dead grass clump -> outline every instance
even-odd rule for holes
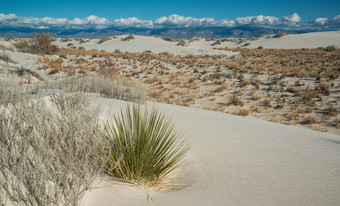
[[[81,94],[73,95],[61,94],[50,98],[53,108],[48,106],[43,100],[27,101],[18,103],[7,107],[0,110],[0,205],[7,205],[29,206],[38,205],[78,205],[81,198],[99,172],[101,167],[96,159],[98,146],[94,138],[99,135],[97,122],[98,118],[98,110],[90,106],[88,98]]]
[[[326,110],[324,110],[327,115],[336,116],[338,115],[338,111],[334,106],[330,105],[329,105],[324,109]]]
[[[227,105],[230,106],[230,105],[239,106],[243,106],[244,104],[240,98],[235,94],[229,98],[228,103]]]
[[[326,95],[330,95],[330,87],[329,83],[325,82],[321,82],[319,85],[319,87],[322,93]]]
[[[332,52],[336,50],[337,48],[336,49],[335,45],[330,45],[325,48],[323,49],[328,52]]]
[[[311,125],[312,124],[316,124],[317,122],[316,118],[315,118],[311,116],[306,116],[302,124],[306,124]]]
[[[237,110],[239,111],[235,113],[236,115],[243,116],[248,116],[249,112],[250,111],[243,109],[239,109],[241,110]]]
[[[265,98],[263,101],[263,105],[267,107],[271,107],[271,99],[269,98]]]

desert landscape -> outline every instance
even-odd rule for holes
[[[104,205],[175,205],[210,205],[335,205],[339,202],[340,182],[339,174],[340,94],[340,31],[314,33],[265,35],[248,39],[237,38],[208,39],[200,37],[188,39],[177,39],[155,36],[141,36],[130,34],[99,39],[81,38],[53,38],[47,32],[35,33],[33,38],[0,38],[1,149],[2,163],[0,199],[2,205],[81,205],[85,206]],[[155,108],[169,116],[188,141],[179,156],[180,164],[168,175],[151,181],[127,176],[123,169],[117,177],[121,157],[103,153],[106,144],[100,138],[92,141],[91,136],[101,136],[98,127],[115,137],[115,126],[108,130],[106,125],[121,121],[117,115],[134,102],[142,105],[140,111]],[[98,154],[97,140],[100,147],[100,162],[93,163],[91,156]],[[51,137],[40,139],[50,133],[54,133]],[[108,170],[108,161],[113,168]],[[123,128],[126,120],[122,119]]]
[[[0,16],[0,206],[183,206],[288,206],[338,206],[340,198],[340,1],[327,0],[321,1],[294,0],[274,1],[209,1],[199,0],[147,1],[143,0],[117,1],[35,1],[14,0],[1,3]]]

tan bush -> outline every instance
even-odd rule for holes
[[[0,109],[0,205],[34,206],[45,205],[78,205],[80,199],[99,172],[101,167],[96,159],[98,146],[94,138],[98,135],[98,127],[97,123],[98,115],[98,110],[90,106],[88,99],[84,96],[79,94],[75,95],[69,95],[61,94],[51,98],[52,107],[47,105],[44,101],[40,100],[18,102]]]

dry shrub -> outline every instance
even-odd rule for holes
[[[285,32],[281,32],[273,36],[273,38],[280,38],[289,34]]]
[[[129,41],[135,39],[134,35],[133,34],[129,34],[127,37],[120,39],[123,41]]]
[[[317,121],[314,117],[310,116],[306,116],[308,117],[305,117],[303,124],[310,124],[308,125],[312,124],[316,124],[317,122]]]
[[[178,46],[188,46],[186,42],[184,40],[181,39],[177,41],[179,42],[175,45]]]
[[[243,116],[248,116],[249,112],[250,111],[243,109],[239,109],[241,110],[237,110],[239,111],[234,114],[238,115]]]
[[[1,83],[0,81],[0,111],[1,109],[1,105],[2,105],[6,106],[10,104],[14,104],[28,100],[30,96],[28,95],[38,95],[41,91],[41,87],[35,85],[29,86],[27,86],[23,88],[17,85],[13,85],[12,83]]]
[[[243,106],[244,104],[239,98],[237,95],[234,95],[230,97],[228,101],[228,105],[227,103],[228,107],[230,105],[239,106]]]
[[[335,45],[330,45],[328,46],[324,49],[324,50],[328,52],[332,52],[336,50],[337,48],[336,49]]]
[[[322,93],[328,95],[330,95],[330,87],[329,83],[325,82],[321,82],[319,85],[319,87]]]
[[[263,100],[263,105],[267,107],[271,107],[271,99],[269,98],[267,98]]]
[[[94,138],[99,135],[97,126],[98,110],[90,106],[88,98],[81,94],[73,95],[59,94],[61,95],[51,97],[52,106],[48,106],[43,100],[25,101],[19,102],[0,109],[0,205],[36,206],[45,205],[78,205],[83,193],[90,185],[101,169],[96,158],[98,146]]]
[[[53,54],[57,52],[58,51],[58,47],[57,46],[52,44],[53,40],[49,32],[42,31],[41,33],[35,32],[33,34],[33,38],[29,40],[22,40],[14,44],[19,51],[28,53],[39,54]]]

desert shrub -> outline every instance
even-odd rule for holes
[[[215,42],[211,44],[211,46],[220,45],[221,45],[221,44],[220,40],[216,40]]]
[[[35,32],[33,34],[33,38],[29,40],[22,40],[14,44],[19,51],[27,53],[40,54],[53,54],[57,52],[58,51],[58,47],[57,46],[52,44],[53,40],[49,32],[42,31],[41,33]]]
[[[161,38],[165,41],[173,42],[176,41],[176,40],[170,37],[163,37]]]
[[[281,32],[273,36],[273,38],[280,38],[289,34],[285,32]]]
[[[228,101],[228,105],[241,106],[245,105],[244,104],[242,101],[242,99],[241,101],[237,95],[234,95],[230,97]]]
[[[330,87],[329,83],[325,82],[321,82],[319,85],[319,87],[322,93],[328,95],[330,95]]]
[[[49,83],[46,87],[54,89],[59,89],[63,90],[67,92],[81,92],[96,93],[100,93],[103,97],[120,99],[125,100],[139,102],[144,102],[145,98],[145,94],[143,90],[132,86],[127,85],[123,82],[119,80],[114,80],[96,77],[84,77],[83,78],[77,77],[69,77],[64,79]]]
[[[39,96],[42,90],[40,86],[36,85],[32,85],[24,87],[21,87],[17,85],[13,85],[12,83],[2,83],[0,82],[0,107],[2,106],[1,105],[6,106],[10,104],[16,104],[20,102],[26,101],[33,95]]]
[[[100,39],[97,43],[100,44],[104,42],[109,40],[117,38],[114,36],[108,36],[110,37],[105,37]]]
[[[250,43],[245,43],[245,44],[241,46],[244,47],[251,45],[250,44]]]
[[[328,52],[331,52],[336,50],[337,48],[336,49],[335,45],[330,45],[324,48],[324,50]]]
[[[270,107],[271,105],[271,99],[269,98],[267,98],[263,100],[263,105],[267,107]]]
[[[127,37],[120,39],[123,41],[129,41],[135,39],[134,35],[133,34],[129,34]]]
[[[15,73],[19,76],[31,75],[32,76],[42,81],[43,81],[43,78],[36,72],[26,68],[23,66],[20,67],[16,69],[18,70],[15,70]]]
[[[181,160],[187,152],[189,148],[186,141],[179,139],[181,136],[175,129],[169,118],[155,108],[150,111],[146,109],[143,113],[140,106],[134,105],[132,107],[128,106],[125,112],[121,111],[120,115],[114,116],[115,124],[107,124],[105,128],[105,133],[104,138],[107,142],[106,146],[101,149],[103,155],[110,158],[106,166],[106,173],[123,181],[129,182],[141,185],[152,187],[160,186],[166,179],[169,174],[180,165]]]
[[[178,43],[175,45],[178,46],[188,46],[186,42],[182,39],[178,40]]]
[[[99,165],[96,157],[99,147],[94,138],[98,135],[97,123],[98,115],[98,110],[89,104],[89,99],[85,96],[80,94],[72,95],[61,94],[50,98],[51,105],[50,106],[42,100],[26,101],[20,102],[14,105],[9,105],[0,109],[0,205],[36,206],[41,205],[78,205],[83,193],[90,185],[102,167]],[[1,99],[5,97],[0,95]]]
[[[307,116],[307,118],[306,116],[303,122],[303,124],[316,124],[317,122],[316,118],[315,118],[311,116]]]
[[[337,116],[339,112],[338,112],[337,108],[333,107],[335,106],[329,105],[325,108],[325,111],[324,109],[325,114],[333,116]]]

